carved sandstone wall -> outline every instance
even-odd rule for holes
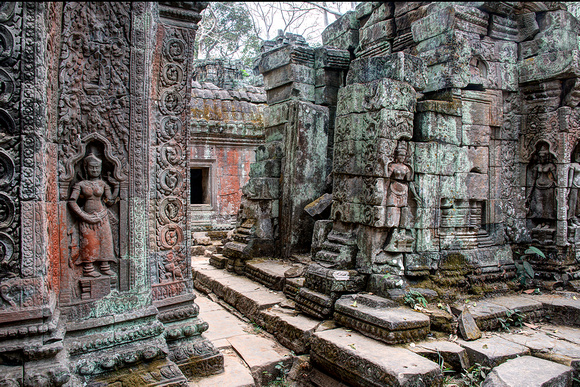
[[[0,380],[7,385],[52,386],[108,383],[122,385],[186,384],[187,377],[222,371],[224,359],[201,334],[208,326],[198,316],[199,309],[194,302],[188,256],[187,191],[189,182],[180,169],[188,164],[184,153],[158,158],[167,143],[179,139],[187,150],[187,136],[179,138],[179,130],[188,128],[187,102],[191,92],[190,71],[191,57],[190,46],[205,3],[185,2],[178,6],[162,3],[38,3],[14,2],[0,6],[2,99],[1,104],[2,216],[0,238],[2,257],[0,324],[0,357],[3,371]],[[171,132],[167,139],[157,135]]]
[[[333,303],[341,293],[366,290],[385,297],[390,289],[409,286],[410,280],[440,289],[451,286],[466,290],[477,284],[494,284],[488,289],[507,290],[515,274],[513,249],[531,244],[545,251],[548,258],[532,262],[539,279],[578,278],[578,167],[578,57],[578,20],[566,10],[566,3],[531,2],[499,3],[364,2],[323,31],[323,48],[314,50],[300,43],[299,37],[287,36],[265,43],[259,63],[268,95],[268,112],[276,112],[271,125],[286,131],[293,126],[280,119],[284,98],[316,102],[316,91],[327,90],[334,100],[329,111],[328,166],[333,174],[331,219],[316,221],[312,243],[314,264],[306,271],[305,286],[296,297],[299,309],[324,318],[331,313]],[[297,185],[288,174],[277,174],[250,182],[244,189],[262,203],[259,211],[249,212],[245,206],[233,241],[226,245],[225,255],[237,261],[241,273],[244,258],[271,254],[285,258],[308,247],[308,242],[290,237],[296,229],[281,227],[299,212],[283,213],[284,199],[301,193],[303,181],[317,181],[320,175],[308,173]],[[346,77],[331,85],[332,78],[310,78],[324,66],[308,64],[309,54],[322,59],[324,51],[341,53]],[[303,149],[272,141],[285,168]],[[260,241],[272,249],[247,248]]]

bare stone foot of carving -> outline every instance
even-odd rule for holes
[[[95,269],[93,264],[91,263],[86,263],[83,268],[83,276],[88,277],[100,277],[101,275]]]
[[[102,262],[100,265],[101,272],[106,275],[114,275],[114,273],[110,268],[110,264],[107,262]]]

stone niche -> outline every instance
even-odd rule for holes
[[[191,92],[191,49],[201,12],[208,3],[56,3],[13,2],[0,4],[0,33],[1,37],[0,74],[4,86],[0,96],[0,199],[3,209],[0,221],[0,242],[2,255],[0,325],[1,385],[182,385],[189,377],[207,375],[223,371],[223,356],[201,335],[207,328],[194,301],[188,250],[191,244],[187,219],[189,192],[188,164],[184,152],[167,152],[167,146],[178,142],[187,148],[189,116],[187,106]]]

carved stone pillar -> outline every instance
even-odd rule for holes
[[[176,9],[155,3],[15,3],[0,4],[0,201],[0,384],[33,386],[90,385],[185,385],[188,377],[205,375],[223,370],[223,358],[201,335],[208,325],[197,318],[198,308],[193,302],[189,265],[185,261],[188,235],[179,204],[188,181],[178,179],[186,165],[172,156],[169,166],[156,156],[164,146],[181,139],[174,134],[187,128],[186,104],[188,94],[189,52],[204,3],[186,2]],[[173,126],[174,131],[163,138],[159,127],[166,117],[182,120],[183,126]],[[150,246],[158,237],[162,244]]]
[[[57,258],[54,253],[55,234],[48,233],[57,223],[54,183],[46,180],[53,177],[45,172],[52,167],[53,147],[47,142],[48,126],[47,103],[47,67],[45,61],[47,45],[46,20],[59,5],[39,3],[11,3],[0,4],[0,77],[2,86],[0,90],[0,307],[0,363],[4,364],[0,378],[0,384],[15,385],[43,385],[60,386],[70,379],[69,369],[63,360],[63,318],[56,306],[58,290]]]
[[[193,48],[197,23],[201,18],[200,12],[206,7],[207,3],[186,2],[182,3],[159,2],[160,17],[156,37],[156,43],[152,74],[151,105],[151,124],[154,129],[149,133],[152,146],[150,160],[152,165],[150,187],[150,193],[155,211],[151,211],[149,221],[152,244],[150,256],[153,303],[159,310],[159,317],[166,329],[165,335],[169,349],[169,358],[176,363],[187,377],[211,375],[223,370],[223,356],[201,335],[209,326],[198,317],[199,309],[194,301],[190,259],[192,233],[188,224],[189,183],[188,156],[190,129],[190,114],[189,103],[191,95]]]

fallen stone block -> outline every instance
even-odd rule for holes
[[[572,369],[563,365],[531,356],[523,356],[508,361],[494,368],[483,382],[482,387],[513,387],[517,386],[536,387],[563,387],[571,385],[572,379]]]
[[[248,366],[255,381],[257,386],[267,385],[279,377],[283,376],[284,370],[289,371],[292,366],[293,358],[289,350],[279,345],[273,340],[264,337],[251,335],[245,336],[238,336],[228,339],[233,348]]]
[[[471,366],[465,349],[456,343],[449,341],[441,341],[425,341],[417,343],[412,346],[410,345],[406,347],[411,351],[427,358],[439,364],[443,362],[451,366],[454,370],[458,371],[467,369]]]
[[[391,347],[360,334],[341,328],[314,333],[311,342],[311,360],[314,366],[346,383],[359,386],[427,386],[438,385],[442,379],[442,374],[438,364],[403,348]]]
[[[462,340],[458,341],[458,344],[465,348],[469,359],[470,364],[474,364],[478,363],[483,366],[492,368],[508,360],[521,356],[528,355],[530,352],[529,348],[519,344],[509,341],[497,336],[494,337],[467,342]]]
[[[476,340],[481,338],[482,334],[475,321],[472,315],[469,311],[469,309],[465,309],[460,315],[458,320],[459,320],[458,328],[461,335],[465,340]]]
[[[373,295],[357,294],[343,296],[335,302],[334,319],[340,324],[358,331],[364,335],[391,344],[395,344],[423,340],[429,332],[429,317],[405,307],[401,307],[393,301]]]

